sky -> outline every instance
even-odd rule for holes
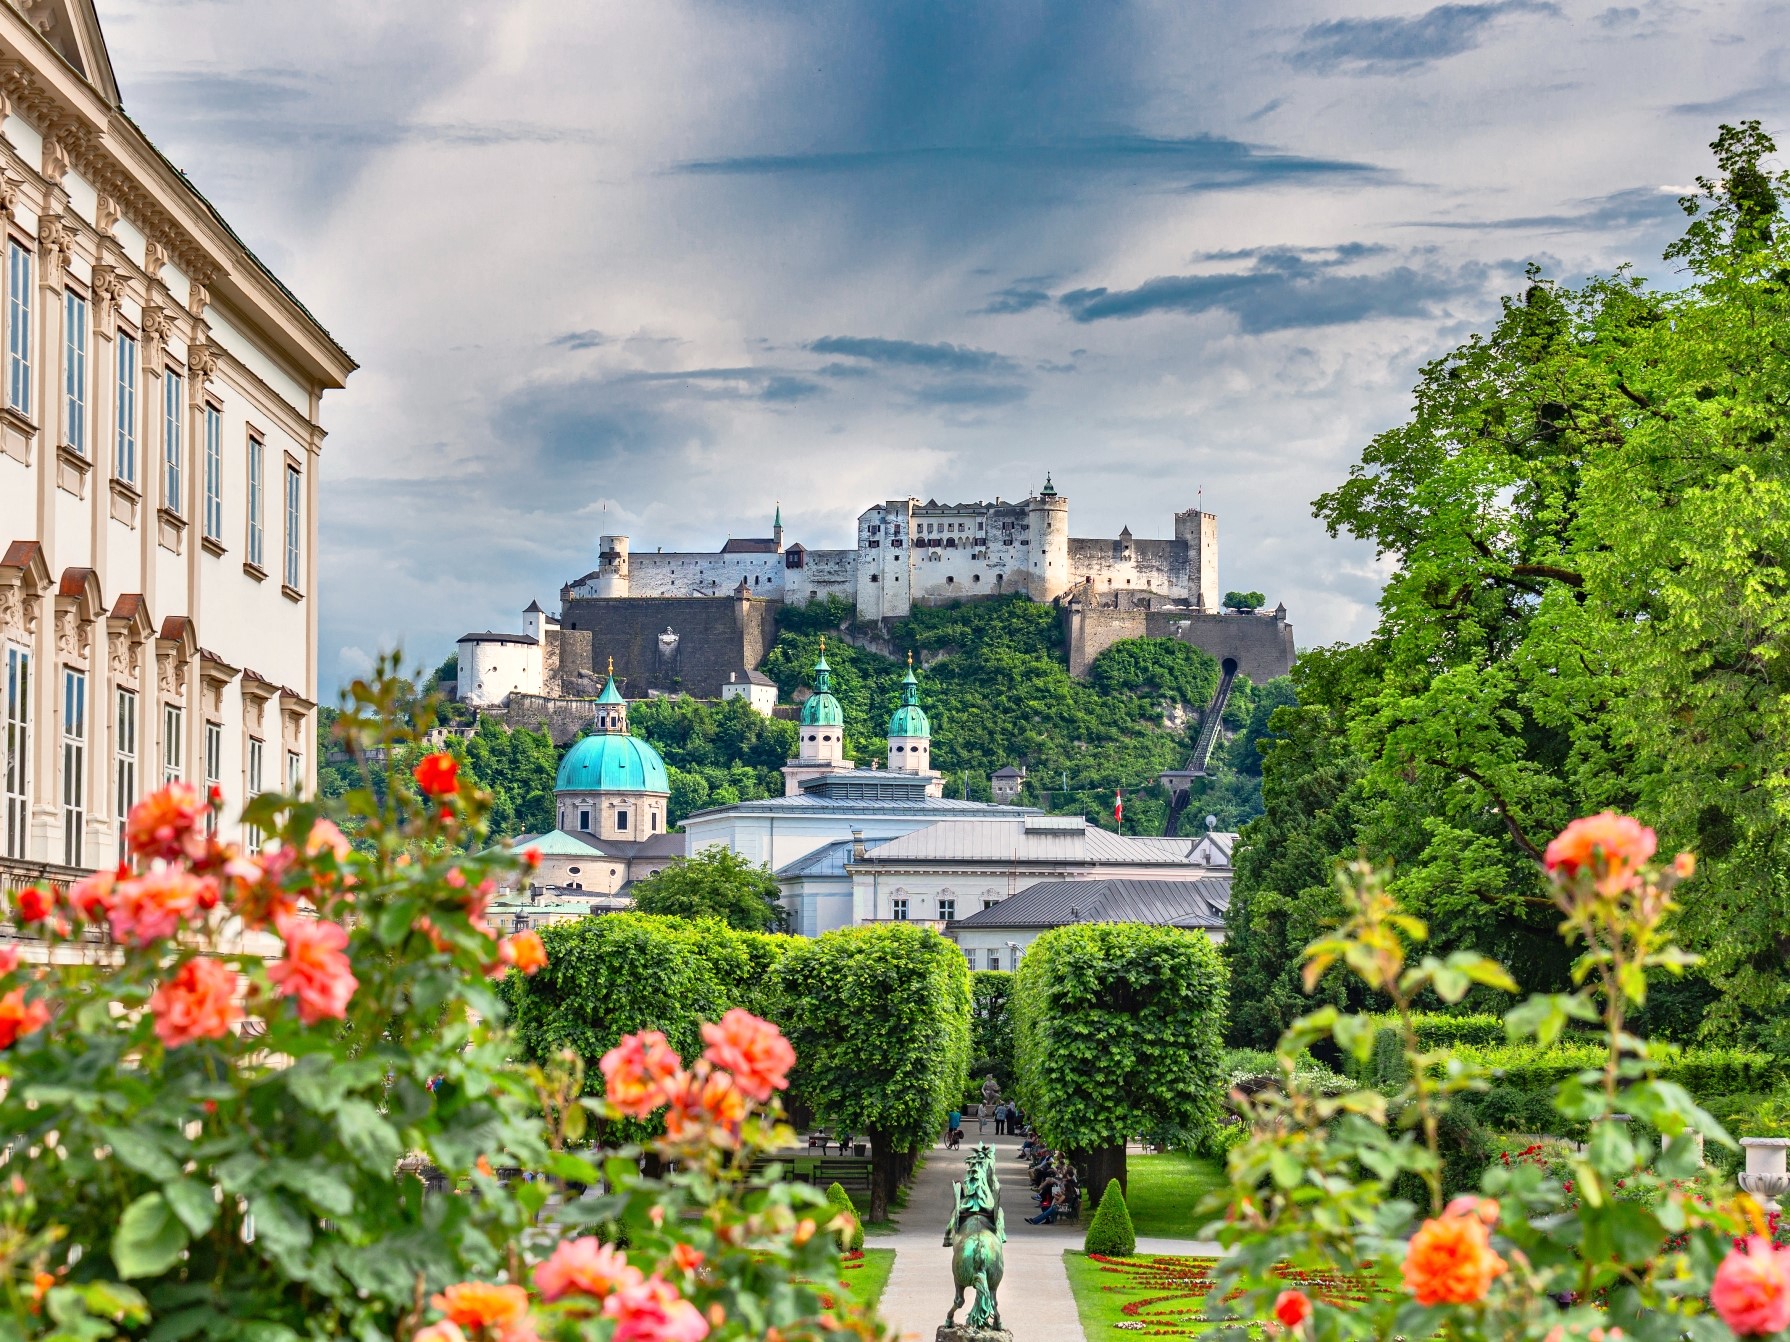
[[[624,532],[639,549],[717,549],[728,535],[762,535],[780,503],[787,537],[814,547],[850,545],[858,512],[884,498],[1020,499],[1054,475],[1078,536],[1171,536],[1174,511],[1197,505],[1219,515],[1221,585],[1284,601],[1301,647],[1369,633],[1386,563],[1352,537],[1331,538],[1310,511],[1376,434],[1403,421],[1422,364],[1488,326],[1531,262],[1567,283],[1627,262],[1663,284],[1678,278],[1660,258],[1719,123],[1755,117],[1790,135],[1787,4],[1489,0],[1485,3],[974,0],[709,0],[97,0],[127,110],[362,365],[344,391],[327,396],[320,524],[320,679],[326,695],[385,648],[433,666],[467,630],[519,630],[521,609],[595,567],[598,535]]]

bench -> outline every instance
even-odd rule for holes
[[[871,1161],[867,1159],[803,1159],[798,1157],[788,1162],[785,1176],[788,1180],[808,1183],[823,1190],[837,1181],[845,1191],[858,1191],[868,1195],[871,1187]]]

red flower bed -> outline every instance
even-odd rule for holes
[[[1217,1260],[1209,1257],[1152,1256],[1113,1258],[1098,1254],[1089,1256],[1104,1272],[1122,1279],[1100,1287],[1104,1291],[1122,1293],[1143,1292],[1121,1305],[1121,1312],[1136,1323],[1127,1330],[1159,1336],[1188,1336],[1215,1321],[1208,1316],[1206,1301],[1214,1285],[1211,1270]],[[1337,1306],[1366,1300],[1373,1289],[1365,1278],[1344,1274],[1286,1268],[1276,1274],[1284,1281],[1314,1299]],[[1237,1298],[1231,1293],[1224,1300]]]

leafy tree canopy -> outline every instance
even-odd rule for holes
[[[1246,592],[1233,590],[1227,592],[1223,599],[1223,606],[1233,609],[1253,611],[1262,607],[1266,601],[1265,595],[1257,590]]]
[[[765,867],[755,866],[726,847],[711,847],[691,858],[677,858],[659,872],[635,883],[630,889],[639,913],[687,918],[713,918],[742,931],[785,931],[788,922],[777,882]]]

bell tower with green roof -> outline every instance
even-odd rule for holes
[[[798,755],[783,768],[788,796],[799,795],[802,781],[829,773],[853,769],[856,764],[844,757],[843,710],[831,689],[831,668],[826,659],[826,641],[823,635],[817,661],[813,668],[813,690],[803,704],[799,718]]]
[[[919,686],[913,670],[913,657],[910,650],[906,673],[901,684],[901,701],[889,720],[887,731],[888,747],[887,767],[890,771],[925,775],[935,780],[927,789],[928,795],[942,796],[942,777],[931,768],[930,757],[931,733],[929,719],[919,703]]]

